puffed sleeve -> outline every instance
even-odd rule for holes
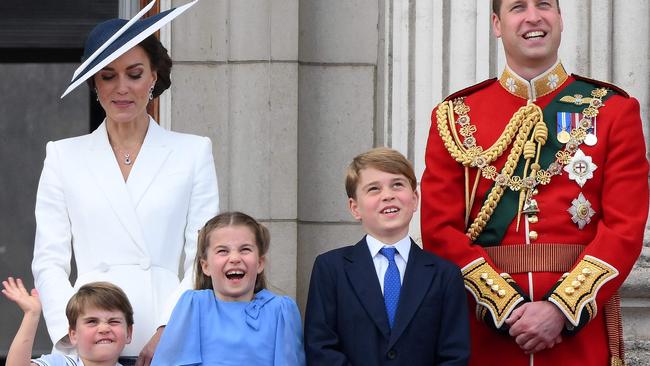
[[[274,365],[291,365],[302,366],[306,364],[303,343],[303,339],[302,324],[298,308],[295,302],[290,297],[281,297],[280,311],[277,322],[275,342],[275,350]]]
[[[56,142],[48,142],[46,149],[46,156],[38,187],[35,209],[36,229],[32,269],[35,285],[38,290],[43,307],[43,311],[50,337],[56,348],[61,349],[69,348],[67,343],[63,339],[67,339],[68,323],[65,313],[66,304],[74,292],[73,288],[69,280],[71,269],[71,226],[61,176],[59,157]]]
[[[184,277],[176,291],[171,294],[166,303],[167,304],[159,320],[158,324],[162,325],[166,324],[175,304],[182,293],[193,288],[194,273],[193,266],[196,253],[198,232],[204,224],[219,212],[219,200],[218,185],[213,156],[211,139],[202,136],[194,165],[194,178],[187,218],[187,225],[185,229],[184,259],[183,266]]]
[[[200,292],[192,291],[187,291],[181,297],[175,307],[158,345],[155,351],[151,366],[163,366],[200,365],[202,362],[201,351],[201,306],[199,296]]]

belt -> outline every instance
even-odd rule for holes
[[[571,270],[585,247],[584,245],[574,244],[518,244],[514,245],[505,245],[486,247],[484,248],[492,261],[499,269],[510,274],[516,273],[537,272],[567,272]]]
[[[557,272],[561,273],[568,272],[572,269],[585,247],[584,245],[574,244],[543,244],[522,244],[493,246],[484,248],[491,259],[498,269],[510,274],[532,272]],[[620,297],[617,291],[604,306],[604,314],[609,346],[611,366],[624,366],[624,348],[620,302]]]

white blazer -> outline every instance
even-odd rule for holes
[[[125,348],[123,355],[136,357],[159,325],[165,324],[180,294],[192,286],[197,233],[204,223],[218,212],[218,189],[210,138],[166,131],[151,118],[146,136],[126,183],[108,140],[105,122],[91,134],[48,143],[46,156],[37,194],[35,212],[37,225],[32,269],[36,287],[40,294],[48,331],[56,348],[63,350],[68,329],[65,308],[69,299],[81,285],[94,281],[108,281],[122,287],[134,307],[134,340]],[[69,280],[71,267],[70,262],[73,252],[78,274],[74,287]],[[185,273],[181,284],[179,277],[180,269]]]

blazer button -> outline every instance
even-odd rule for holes
[[[397,356],[397,352],[393,349],[392,349],[387,352],[386,357],[390,360],[394,360]]]
[[[150,259],[148,258],[142,258],[140,261],[140,268],[143,270],[147,270],[150,268],[151,264]]]
[[[109,264],[108,264],[105,262],[101,262],[97,265],[96,269],[101,272],[108,272],[110,268]]]

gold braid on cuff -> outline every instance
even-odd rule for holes
[[[523,296],[512,286],[512,279],[507,273],[499,274],[481,257],[467,265],[462,270],[465,286],[472,294],[475,298],[477,303],[485,307],[491,314],[497,328],[501,327],[516,305],[524,300]]]
[[[597,258],[586,255],[570,273],[564,275],[562,280],[549,296],[548,301],[552,302],[558,306],[573,326],[578,326],[582,315],[582,311],[587,311],[590,319],[596,316],[596,306],[595,299],[598,291],[608,281],[618,276],[618,272],[614,267],[603,261]]]

